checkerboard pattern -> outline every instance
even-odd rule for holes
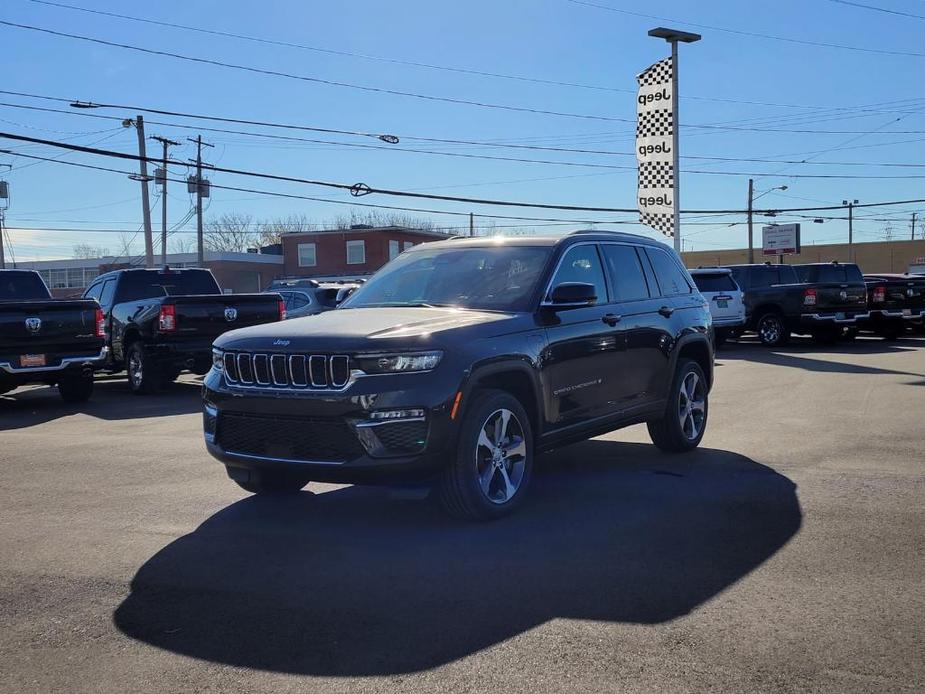
[[[655,109],[647,112],[639,112],[637,115],[637,129],[636,134],[637,138],[657,136],[671,136],[673,133],[673,111],[666,109]]]
[[[669,84],[672,79],[672,59],[669,57],[652,65],[637,76],[637,82],[640,87],[656,85]]]
[[[673,228],[673,218],[671,214],[663,213],[644,213],[640,212],[640,222],[660,232],[666,236],[670,237],[674,237]]]
[[[673,167],[670,162],[640,162],[638,172],[638,187],[641,189],[670,189],[674,187],[674,176]]]

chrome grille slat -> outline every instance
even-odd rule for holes
[[[332,392],[345,390],[353,381],[355,376],[361,373],[351,369],[350,357],[346,355],[249,353],[245,352],[227,352],[224,356],[225,367],[224,372],[226,383],[239,388],[267,390],[285,390],[305,392]]]

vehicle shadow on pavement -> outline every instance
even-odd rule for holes
[[[351,487],[321,494],[302,493],[283,499],[248,497],[216,513],[191,533],[165,547],[142,566],[131,583],[131,592],[113,614],[116,626],[128,636],[161,649],[217,663],[279,672],[333,676],[408,673],[448,663],[516,636],[553,618],[568,618],[654,624],[684,616],[760,566],[796,534],[802,522],[795,484],[770,468],[731,452],[704,449],[686,456],[665,456],[649,445],[592,440],[545,457],[524,506],[513,516],[487,525],[451,521],[430,503],[395,502],[383,489]]]
[[[131,393],[124,377],[96,379],[93,394],[88,402],[77,404],[69,404],[62,401],[56,387],[39,387],[17,390],[0,396],[0,431],[19,429],[38,425],[80,413],[108,421],[154,417],[162,417],[199,412],[201,408],[201,384],[192,380],[185,380],[171,384],[161,392],[150,396],[136,396]]]
[[[818,348],[814,350],[773,349],[758,347],[733,351],[725,351],[717,355],[717,359],[727,361],[740,360],[801,369],[817,372],[825,372],[849,374],[889,374],[925,378],[925,373],[919,373],[853,363],[838,358],[845,355],[897,353],[916,351],[916,347],[925,348],[925,343],[912,343],[906,346],[892,345],[880,345],[876,348],[867,347],[853,350]],[[809,357],[814,352],[829,355],[827,359]]]

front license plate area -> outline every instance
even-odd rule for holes
[[[837,312],[835,316],[836,320],[845,320],[846,316],[847,315],[843,312]]]
[[[728,308],[728,300],[717,300],[717,304],[718,308]]]
[[[24,355],[20,355],[20,366],[24,368],[31,367],[40,367],[46,365],[46,356],[43,354],[26,354]]]

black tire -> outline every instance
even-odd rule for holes
[[[790,336],[790,332],[787,328],[782,314],[776,311],[769,311],[759,316],[756,325],[756,332],[760,341],[764,346],[771,347],[777,347],[786,344],[789,340]]]
[[[706,378],[699,364],[693,360],[681,359],[678,363],[672,383],[667,406],[663,418],[647,422],[649,434],[654,444],[663,452],[678,453],[690,451],[699,445],[705,432],[708,419],[708,390]],[[690,377],[695,377],[693,398],[688,398],[688,391],[692,382]],[[701,402],[703,406],[699,409],[687,407],[689,401]],[[682,383],[685,387],[682,392]],[[697,412],[703,415],[698,417]]]
[[[88,376],[82,374],[78,375],[69,375],[65,376],[59,381],[57,385],[60,397],[67,403],[80,403],[85,402],[91,397],[94,386],[94,380],[92,374]]]
[[[142,343],[138,341],[131,345],[126,355],[126,367],[128,384],[133,394],[140,395],[152,394],[156,392],[161,384],[161,371],[145,353]]]
[[[894,341],[900,339],[905,332],[905,326],[901,325],[887,325],[878,330],[877,334],[886,341]]]
[[[228,476],[244,490],[254,494],[263,495],[277,495],[294,494],[302,490],[310,480],[287,470],[251,470],[226,466]]]
[[[440,482],[440,500],[446,511],[455,517],[470,520],[493,520],[507,515],[523,502],[533,471],[534,446],[531,422],[522,404],[509,393],[498,390],[483,390],[475,393],[466,407],[462,420],[456,454],[444,470]]]

